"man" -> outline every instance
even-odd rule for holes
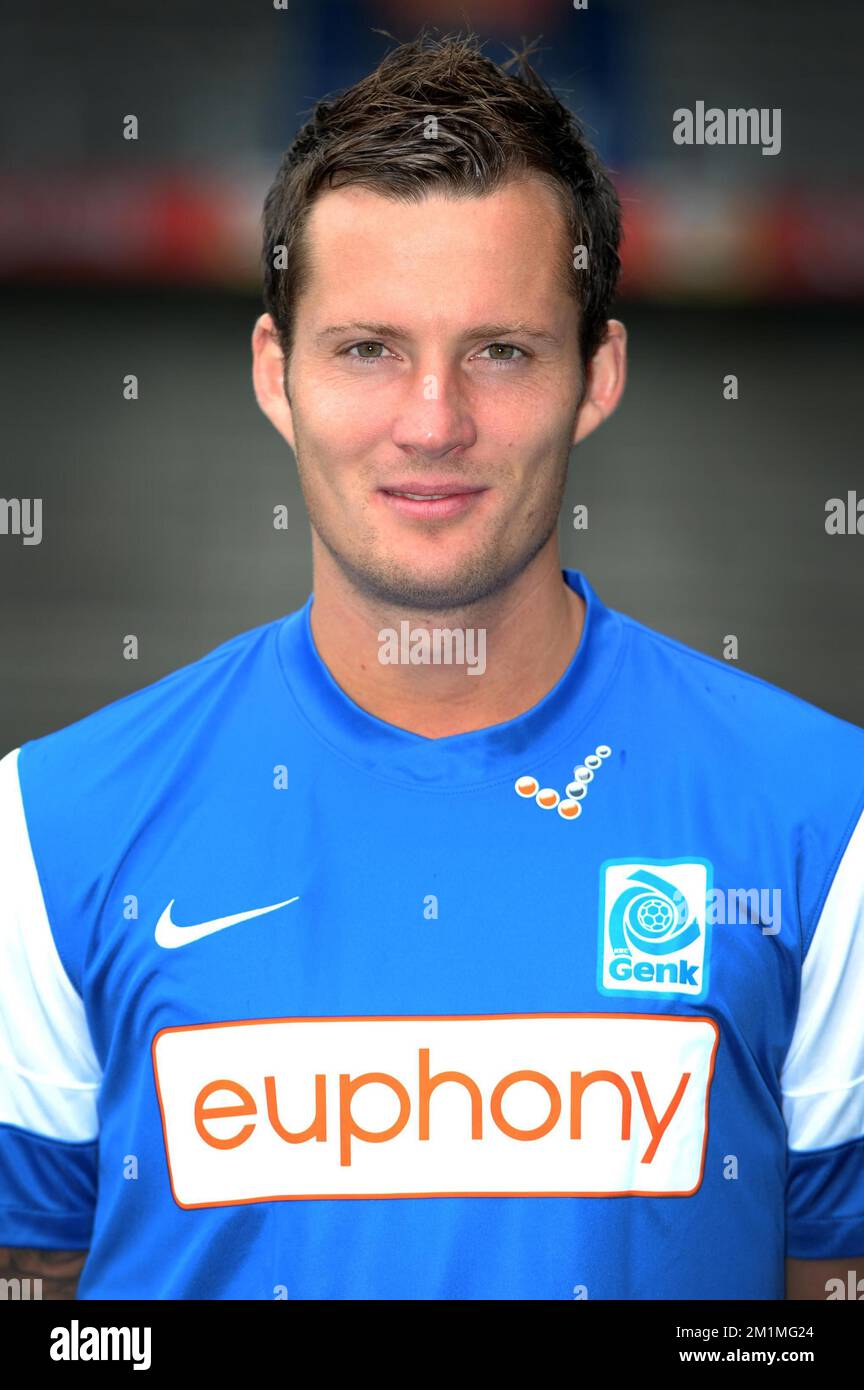
[[[864,732],[764,682],[687,648],[606,607],[583,573],[561,569],[555,533],[569,453],[615,410],[625,383],[625,328],[608,317],[618,273],[618,205],[610,182],[574,122],[525,64],[518,78],[486,61],[472,41],[422,37],[313,117],[288,153],[264,205],[265,308],[252,336],[258,404],[295,453],[313,531],[313,593],[301,611],[238,636],[191,665],[61,731],[26,744],[1,762],[3,1066],[0,1103],[0,1233],[12,1269],[36,1275],[86,1245],[80,1298],[822,1298],[864,1274],[864,1067]]]

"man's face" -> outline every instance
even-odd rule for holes
[[[568,251],[565,220],[552,192],[539,181],[512,183],[486,198],[451,200],[437,194],[408,206],[356,187],[326,192],[314,204],[305,234],[311,253],[310,279],[298,304],[284,421],[275,422],[292,444],[313,529],[351,583],[374,600],[405,609],[439,611],[466,606],[497,592],[520,574],[555,532],[583,383],[578,344],[578,306],[561,288]]]

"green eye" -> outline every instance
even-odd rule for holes
[[[516,345],[504,343],[494,343],[488,345],[483,351],[491,351],[495,349],[502,349],[506,352],[513,354],[518,353],[525,359],[529,355],[522,349]],[[494,356],[487,360],[496,362],[507,363],[520,360],[514,356],[502,357]]]
[[[376,348],[383,349],[384,345],[382,343],[374,341],[369,341],[353,345],[347,350],[346,355],[352,354],[355,348]],[[378,360],[378,355],[372,357],[367,357],[363,356],[360,360]]]

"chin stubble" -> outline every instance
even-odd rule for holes
[[[353,555],[335,541],[316,504],[314,488],[309,486],[306,472],[297,453],[298,471],[310,522],[317,536],[353,588],[376,605],[417,613],[451,613],[491,599],[515,581],[547,543],[556,529],[566,483],[567,457],[559,469],[555,487],[530,533],[525,526],[524,547],[506,551],[498,538],[480,553],[473,555],[459,571],[429,581],[389,557],[378,558],[374,555],[375,531],[369,527]]]

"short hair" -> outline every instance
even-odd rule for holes
[[[585,369],[603,340],[620,273],[621,211],[614,185],[577,121],[528,63],[529,46],[500,67],[482,54],[475,34],[438,37],[425,26],[416,39],[388,52],[375,70],[335,97],[318,103],[282,158],[279,170],[266,196],[262,216],[263,297],[287,365],[293,345],[296,306],[308,279],[309,264],[303,232],[315,197],[322,190],[358,185],[396,201],[418,202],[431,191],[440,190],[454,197],[476,197],[491,193],[513,178],[532,176],[545,181],[559,199],[571,244],[587,248],[586,268],[575,269],[570,256],[562,257],[562,289],[576,299],[580,310],[579,347]],[[437,139],[423,138],[430,115],[438,118]],[[518,64],[519,76],[506,70]],[[277,248],[284,248],[277,268]]]

